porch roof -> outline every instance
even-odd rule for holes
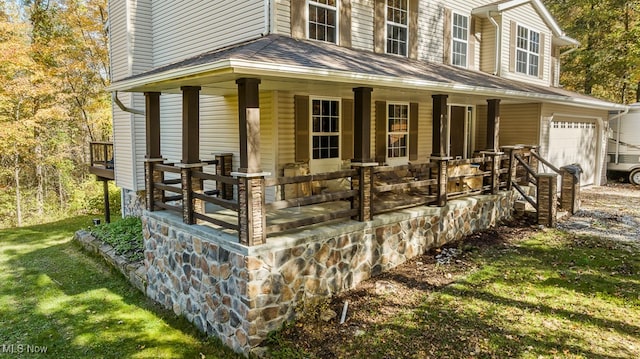
[[[616,104],[557,88],[541,86],[507,79],[485,73],[443,64],[410,59],[403,57],[357,50],[319,41],[295,39],[277,34],[272,34],[203,54],[116,81],[107,89],[111,91],[146,92],[173,92],[184,86],[199,86],[231,91],[235,89],[234,79],[245,77],[257,77],[262,79],[263,89],[269,89],[269,83],[273,83],[272,88],[292,90],[301,81],[311,81],[328,84],[338,83],[356,87],[365,86],[416,91],[473,95],[495,98],[570,104],[577,106],[616,110],[625,109],[624,105]]]

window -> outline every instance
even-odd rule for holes
[[[403,56],[407,56],[408,30],[408,0],[387,0],[387,9],[386,26],[387,32],[386,36],[387,40],[386,49],[386,53],[395,54]]]
[[[337,43],[337,11],[336,0],[308,0],[309,7],[308,11],[309,21],[308,38],[311,39],[335,43]]]
[[[409,108],[408,104],[388,104],[388,135],[387,158],[397,158],[408,157],[409,122]]]
[[[452,64],[456,66],[467,67],[468,38],[469,34],[469,17],[455,13],[453,13],[452,38]]]
[[[339,100],[319,99],[312,99],[312,109],[311,113],[312,121],[312,159],[319,159],[339,158],[340,129],[339,125],[340,121],[340,104]]]
[[[517,38],[516,43],[517,47],[516,56],[516,71],[519,73],[526,74],[532,76],[539,76],[540,37],[540,33],[519,25],[517,27]]]

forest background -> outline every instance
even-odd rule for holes
[[[99,213],[102,207],[102,186],[88,173],[89,159],[89,141],[111,141],[111,94],[105,90],[110,78],[108,51],[108,21],[107,0],[0,0],[0,228],[36,224],[84,213]],[[637,102],[636,93],[640,79],[640,1],[606,0],[543,0],[566,34],[580,41],[582,46],[562,56],[561,83],[567,89],[619,103]],[[119,210],[119,192],[111,185],[112,210]]]

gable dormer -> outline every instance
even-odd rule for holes
[[[561,48],[570,46],[574,47],[580,45],[577,41],[565,35],[543,4],[538,0],[508,0],[477,7],[472,10],[472,15],[481,19],[483,40],[481,46],[481,58],[479,70],[507,78],[547,86],[558,86]]]

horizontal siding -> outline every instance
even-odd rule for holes
[[[165,1],[153,2],[153,25],[154,67],[165,65],[183,59],[195,56],[204,52],[259,37],[265,29],[264,2],[259,0],[246,0],[228,1],[217,0],[209,2],[205,8],[202,2],[189,2]]]
[[[487,131],[487,105],[480,105],[476,107],[475,135],[475,151],[481,151],[487,149],[487,143],[486,139]],[[501,141],[498,145],[502,145]]]
[[[135,159],[133,155],[132,126],[132,114],[122,111],[114,104],[112,105],[113,119],[114,157],[115,177],[117,186],[134,191],[134,167]],[[131,93],[121,93],[118,98],[125,104],[131,103]]]
[[[127,20],[126,3],[123,1],[109,1],[109,35],[111,78],[114,80],[122,79],[130,75],[128,60]]]
[[[289,92],[278,92],[277,99],[277,128],[278,162],[278,168],[279,174],[286,164],[295,162],[295,132],[294,109],[294,94]]]
[[[505,11],[502,18],[502,31],[503,31],[501,52],[502,56],[501,73],[503,77],[543,85],[549,85],[550,71],[550,61],[552,33],[533,6],[529,4],[527,4]],[[545,36],[545,43],[544,56],[543,79],[513,72],[509,72],[511,25],[512,20],[519,24],[535,31],[539,32]]]
[[[432,113],[433,107],[431,102],[419,102],[419,113],[418,136],[418,162],[428,160],[432,152]]]
[[[374,50],[374,0],[360,0],[352,2],[352,48],[370,51]]]
[[[161,155],[170,162],[180,162],[182,154],[181,153],[182,137],[181,121],[182,111],[180,94],[162,94],[160,97],[160,111],[161,145]]]
[[[276,13],[275,16],[275,32],[287,36],[291,36],[291,13],[290,8],[291,0],[275,0],[275,9]]]
[[[433,1],[419,1],[418,30],[418,59],[439,63],[443,63],[443,39],[444,23],[443,19],[444,13],[444,9],[442,3],[437,3]]]
[[[476,23],[480,26],[482,33],[482,41],[479,46],[479,67],[480,71],[486,72],[492,74],[496,72],[496,65],[495,61],[496,57],[496,27],[487,19],[479,19]]]
[[[150,70],[152,66],[153,46],[152,23],[151,15],[152,13],[151,0],[130,0],[130,14],[129,39],[132,52],[131,75],[135,75]]]
[[[133,166],[136,178],[133,190],[137,191],[145,188],[145,182],[144,184],[145,175],[144,162],[146,154],[146,129],[145,116],[139,115],[132,115],[133,117],[132,134],[131,135],[134,140],[135,138],[132,148],[132,153],[134,153],[133,160]],[[143,94],[139,93],[132,93],[132,107],[138,109],[145,109],[145,99]]]
[[[539,143],[540,104],[520,104],[516,105],[500,105],[499,143],[501,146],[506,145],[514,145],[518,144],[533,145]]]

